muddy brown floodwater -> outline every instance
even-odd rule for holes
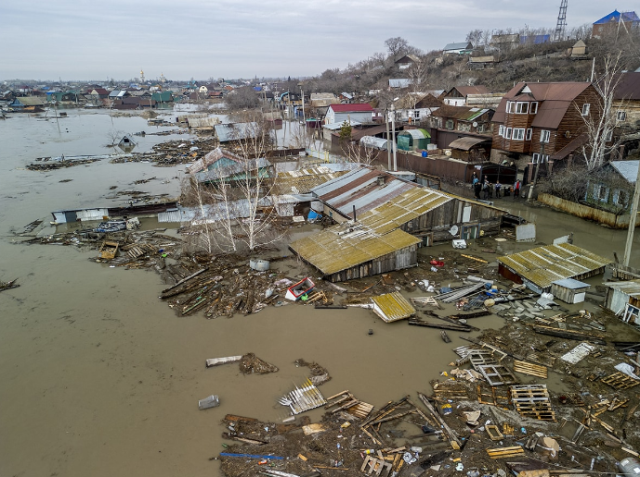
[[[109,188],[130,189],[133,181],[154,176],[158,179],[138,187],[150,192],[176,194],[183,167],[159,168],[146,164],[110,164],[106,161],[43,173],[26,171],[24,166],[40,155],[105,154],[106,131],[114,129],[132,133],[149,128],[142,118],[113,118],[104,113],[72,112],[58,123],[17,115],[0,123],[4,146],[0,150],[0,280],[18,279],[22,287],[0,293],[0,476],[74,476],[153,475],[157,477],[220,475],[218,462],[208,460],[222,451],[220,419],[228,413],[250,416],[274,422],[286,417],[286,410],[275,401],[308,375],[308,368],[295,368],[294,360],[316,361],[327,368],[333,379],[319,388],[326,396],[346,389],[377,407],[415,391],[430,392],[429,381],[436,378],[456,357],[451,348],[465,343],[452,332],[453,344],[442,343],[438,330],[409,327],[404,322],[387,325],[364,309],[322,311],[295,305],[266,309],[255,315],[207,320],[200,314],[180,319],[157,297],[165,286],[156,273],[103,266],[87,260],[96,254],[69,247],[24,245],[11,232],[40,217],[50,221],[52,210],[114,203]],[[574,231],[575,243],[605,256],[624,250],[624,232],[614,231],[558,213],[504,200],[503,204],[538,224],[538,240],[548,243],[557,236]],[[261,376],[242,376],[235,364],[205,369],[205,359],[250,352],[280,368],[278,373]],[[212,394],[220,395],[221,407],[205,411],[198,410],[198,400]],[[473,321],[479,328],[500,327],[503,319],[493,316]],[[451,250],[447,245],[423,251],[437,256],[439,250]],[[150,149],[153,141],[144,140],[139,150]],[[322,411],[313,411],[309,416],[318,420]],[[639,263],[636,252],[631,265]]]

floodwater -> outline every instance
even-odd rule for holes
[[[320,388],[326,396],[346,389],[377,407],[415,391],[430,392],[429,381],[438,377],[456,357],[451,348],[465,343],[451,332],[452,344],[442,343],[438,330],[410,327],[405,323],[385,324],[366,309],[317,310],[295,305],[266,309],[255,315],[207,320],[200,315],[178,318],[158,297],[164,286],[156,273],[97,265],[88,259],[96,254],[69,247],[24,245],[11,232],[40,217],[51,221],[51,210],[116,203],[109,188],[130,189],[133,181],[156,176],[156,180],[135,187],[153,193],[177,193],[184,166],[160,168],[140,163],[110,164],[106,161],[48,172],[30,172],[23,167],[38,156],[107,153],[105,133],[112,129],[131,133],[149,129],[144,119],[136,117],[112,117],[104,113],[69,112],[71,117],[50,122],[16,114],[0,124],[4,146],[0,150],[0,280],[19,278],[20,288],[0,293],[0,476],[74,476],[153,475],[157,477],[220,475],[218,462],[208,460],[223,450],[219,421],[227,412],[279,422],[287,413],[275,400],[306,379],[308,369],[294,367],[297,358],[319,362],[334,378]],[[608,230],[546,209],[523,209],[524,214],[536,219],[541,241],[574,231],[576,244],[606,256],[624,246],[624,232]],[[262,376],[243,376],[234,364],[206,370],[204,359],[242,354],[250,352],[280,368],[278,373]],[[211,394],[220,395],[221,407],[205,411],[198,410],[197,401]],[[473,320],[477,327],[500,327],[502,318],[492,317]],[[157,138],[145,137],[137,150],[147,150]],[[318,410],[309,414],[316,420],[322,413]],[[439,247],[427,251],[437,256]]]

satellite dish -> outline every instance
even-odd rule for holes
[[[478,125],[478,123],[476,122],[474,122],[472,123],[473,127],[477,127]]]
[[[456,236],[458,232],[458,227],[457,225],[453,225],[450,229],[449,232],[452,236]]]

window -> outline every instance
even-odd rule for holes
[[[532,136],[532,129],[530,128],[528,128],[526,134],[526,140],[529,141],[531,140]]]
[[[513,140],[522,141],[524,140],[526,130],[523,128],[514,128],[513,130],[513,134],[512,138]]]
[[[480,124],[477,128],[477,132],[481,133],[485,131],[485,124]]]
[[[606,202],[608,197],[608,188],[602,185],[597,185],[596,188],[595,186],[596,190],[597,196],[596,194],[597,199],[603,202]]]
[[[532,102],[530,108],[530,114],[536,114],[537,112],[538,106],[538,102]]]
[[[613,130],[610,130],[604,134],[606,143],[607,142],[611,142],[613,138]]]
[[[419,110],[415,110],[414,113],[414,119],[420,119],[420,112]]]
[[[618,111],[616,115],[617,122],[618,121],[626,121],[626,112],[624,111]]]
[[[540,154],[538,153],[534,153],[532,159],[532,163],[537,164],[539,161]]]
[[[541,133],[540,138],[540,142],[543,143],[549,143],[550,137],[550,131],[548,130],[542,130]]]
[[[589,113],[590,109],[590,105],[589,103],[585,103],[582,108],[582,116],[587,116]]]
[[[451,130],[454,128],[454,121],[450,119],[446,121],[446,123],[445,128]]]
[[[506,128],[505,138],[507,139],[511,139],[512,132],[512,128],[508,127],[510,128]]]
[[[548,162],[550,156],[548,155],[542,155],[538,153],[534,153],[532,159],[532,163],[535,164],[544,163]]]
[[[614,202],[615,204],[620,206],[625,207],[627,206],[628,198],[627,192],[624,190],[618,190],[616,195],[615,193],[614,196]]]
[[[499,131],[498,135],[501,137],[504,137],[505,131],[505,127],[504,125],[500,125],[499,127]]]
[[[529,103],[525,102],[519,102],[517,103],[516,104],[516,114],[527,114],[528,112]]]
[[[507,111],[508,113],[512,113],[514,112],[515,102],[507,102]]]

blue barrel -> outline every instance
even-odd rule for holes
[[[428,152],[425,150],[423,150],[422,153],[422,157],[424,158],[428,157]]]

